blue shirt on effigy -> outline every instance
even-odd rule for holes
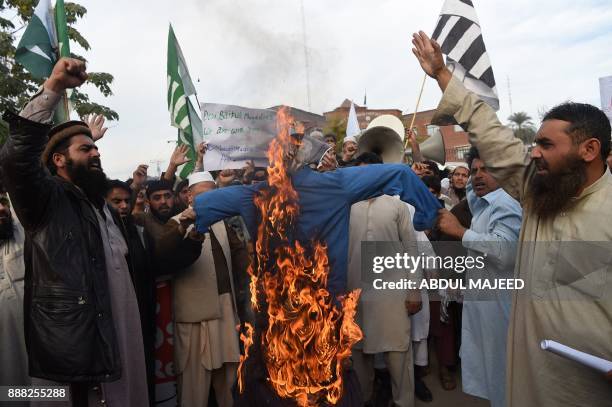
[[[344,168],[322,173],[304,167],[291,176],[293,186],[298,194],[300,212],[294,237],[306,246],[312,239],[327,243],[330,268],[328,283],[328,291],[333,294],[343,294],[346,290],[348,245],[349,235],[349,218],[351,205],[357,202],[385,194],[392,196],[398,195],[402,201],[410,203],[416,210],[413,223],[416,230],[432,229],[440,205],[422,181],[414,173],[409,166],[401,164],[375,164],[366,166]],[[209,226],[223,219],[238,215],[242,216],[252,237],[257,236],[258,212],[253,202],[254,195],[262,188],[267,187],[267,183],[228,187],[204,193],[196,197],[194,207],[197,216],[196,227],[199,232],[206,232]]]

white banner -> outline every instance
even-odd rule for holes
[[[602,109],[606,114],[612,123],[612,76],[608,76],[599,79],[600,88],[601,102]]]
[[[276,135],[276,112],[272,110],[246,108],[238,106],[209,103],[202,103],[201,107],[203,131],[203,139],[209,144],[204,158],[204,169],[208,171],[243,168],[247,161],[253,161],[256,167],[268,167],[268,161],[266,154],[270,142]]]

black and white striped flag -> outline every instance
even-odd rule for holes
[[[495,110],[499,110],[499,100],[494,76],[490,60],[485,47],[480,26],[475,9],[471,0],[446,0],[444,4],[432,38],[440,44],[442,51],[447,57],[447,65],[456,77],[462,81],[467,88],[478,95]]]

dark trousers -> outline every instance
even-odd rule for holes
[[[455,340],[456,324],[456,313],[449,312],[448,322],[444,323],[440,321],[440,310],[441,302],[433,300],[430,304],[430,338],[433,342],[434,347],[439,365],[448,367],[455,366],[456,362],[456,344]]]

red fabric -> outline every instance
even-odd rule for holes
[[[170,281],[161,281],[156,284],[156,332],[155,355],[155,380],[156,406],[177,406],[176,377],[173,364],[173,326],[172,303],[172,293]]]

